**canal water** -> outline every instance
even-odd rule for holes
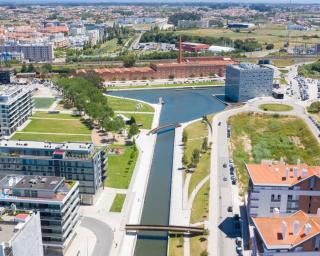
[[[162,108],[161,112],[159,125],[187,122],[215,112],[223,110],[225,106],[212,95],[217,94],[224,94],[224,87],[214,87],[216,88],[186,89],[168,89],[120,91],[108,92],[108,94],[146,101],[155,104],[159,102],[161,96],[165,103]],[[141,219],[141,224],[152,224],[165,225],[169,224],[171,189],[171,184],[173,157],[174,135],[174,130],[158,133],[156,141],[153,160],[150,173]],[[165,232],[151,232],[146,233],[139,233],[135,250],[135,256],[164,256],[167,252],[168,234]]]

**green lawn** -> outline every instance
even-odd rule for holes
[[[108,103],[111,108],[115,111],[127,111],[146,112],[154,112],[154,109],[150,105],[133,100],[118,98],[108,96]]]
[[[138,114],[134,113],[136,114],[123,114],[129,118],[132,116],[135,118],[137,124],[141,124],[143,125],[142,128],[145,129],[151,129],[153,119],[154,115],[152,114]]]
[[[282,157],[287,163],[294,164],[299,159],[303,162],[312,165],[320,165],[320,147],[317,141],[303,120],[295,117],[274,115],[268,115],[253,113],[246,113],[233,116],[228,120],[231,127],[231,152],[236,166],[238,178],[240,179],[242,187],[246,189],[248,180],[247,173],[245,169],[244,163],[253,162],[259,163],[262,159],[271,159],[278,160]]]
[[[207,251],[207,247],[208,241],[207,242],[208,237],[203,235],[204,236],[195,236],[190,239],[190,255],[194,256],[199,256],[205,251]]]
[[[172,233],[169,237],[169,256],[183,256],[184,254],[184,249],[183,244],[184,246],[184,240],[183,235],[179,235],[177,236],[173,234]]]
[[[79,120],[58,120],[38,119],[32,119],[32,120],[22,132],[32,132],[53,133],[78,134],[91,134],[91,129],[84,124],[84,123]]]
[[[99,48],[94,50],[94,54],[92,55],[105,54],[110,53],[115,51],[120,48],[119,47],[117,44],[117,38],[113,38],[115,39],[109,40],[107,41],[102,44],[101,44]]]
[[[122,209],[126,196],[125,194],[116,194],[116,195],[112,204],[111,209],[110,207],[110,212],[121,212],[122,210]]]
[[[185,155],[190,163],[191,156],[194,149],[197,149],[201,151],[201,148],[204,138],[208,136],[208,131],[207,124],[200,121],[192,123],[185,128],[185,130],[188,136],[188,140],[185,146]],[[204,178],[209,174],[210,160],[210,150],[207,150],[207,152],[202,152],[199,163],[192,174],[190,181],[188,193],[190,195],[197,184]]]
[[[259,105],[259,107],[261,110],[268,111],[282,112],[289,111],[293,109],[291,106],[284,104],[279,104],[273,103],[275,104],[263,104]]]
[[[42,98],[34,97],[33,100],[35,109],[36,108],[48,108],[52,105],[55,100],[55,98]]]
[[[106,173],[107,177],[105,181],[105,186],[115,188],[123,189],[127,189],[129,186],[133,172],[134,170],[138,155],[138,151],[135,146],[112,145],[111,148],[122,148],[125,150],[123,155],[116,155],[108,154],[108,169]]]
[[[123,86],[119,86],[109,87],[112,89],[135,89],[152,88],[163,88],[167,87],[169,88],[180,87],[184,87],[203,86],[205,87],[210,86],[223,86],[224,84],[224,82],[216,81],[218,82],[203,82],[187,83],[169,84],[151,85],[141,85]]]
[[[36,113],[32,115],[32,117],[43,118],[47,118],[64,119],[75,119],[77,120],[81,117],[72,115],[68,114],[60,114],[62,113],[56,114],[51,114],[47,112],[43,111],[37,111]]]
[[[12,138],[10,139],[17,140],[21,140],[40,141],[59,142],[92,142],[91,137],[90,135],[64,135],[54,134],[56,135],[51,134],[47,134],[29,133],[22,133],[16,132]]]
[[[208,218],[209,199],[209,195],[210,185],[209,187],[210,182],[208,180],[199,191],[196,196],[193,203],[192,207],[191,216],[191,223],[195,223],[207,220]]]

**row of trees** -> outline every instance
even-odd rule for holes
[[[223,45],[227,45],[234,46],[235,49],[241,51],[254,51],[257,49],[262,48],[262,46],[257,40],[253,39],[247,39],[243,40],[237,39],[238,40],[233,40],[228,37],[222,37],[202,36],[183,34],[181,36],[183,41],[198,43],[202,43],[212,45],[212,44]],[[156,30],[144,33],[141,38],[140,42],[151,42],[166,43],[175,44],[178,40],[179,35],[174,32],[160,32]]]
[[[87,80],[79,77],[80,78],[61,78],[56,80],[55,84],[63,91],[64,103],[76,108],[78,110],[87,114],[91,118],[92,122],[98,125],[98,126],[106,131],[119,131],[124,128],[124,123],[122,119],[115,116],[113,111],[108,104],[107,99],[99,89],[94,86],[94,84]]]

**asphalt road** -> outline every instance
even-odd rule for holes
[[[105,256],[109,255],[113,242],[113,232],[111,228],[106,224],[103,222],[93,218],[87,217],[83,217],[82,221],[81,222],[81,226],[86,228],[90,230],[95,234],[96,238],[96,242],[92,255],[97,256]]]

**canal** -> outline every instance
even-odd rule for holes
[[[142,90],[118,91],[108,92],[108,94],[146,101],[155,104],[159,102],[161,96],[165,103],[162,107],[159,126],[170,123],[180,123],[189,121],[200,118],[203,116],[223,110],[225,106],[212,95],[217,94],[224,94],[224,87],[215,87],[211,88],[191,89],[162,89]],[[174,133],[174,129],[166,132],[160,133],[157,136],[152,164],[142,213],[141,220],[141,224],[153,224],[166,225],[169,223],[171,190],[171,183],[173,159]],[[167,252],[167,233],[161,232],[149,233],[139,233],[136,245],[135,252],[135,256],[164,256]]]

